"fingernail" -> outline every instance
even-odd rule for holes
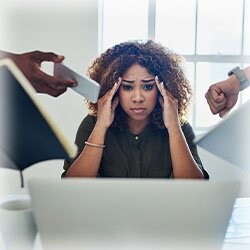
[[[72,87],[74,87],[78,85],[77,81],[71,80],[68,81],[72,84]]]
[[[157,80],[158,82],[159,79],[157,75],[155,76],[155,80]]]
[[[63,58],[64,60],[64,56],[62,55],[58,55],[58,59],[62,60]]]
[[[164,83],[163,82],[159,83],[164,87]]]

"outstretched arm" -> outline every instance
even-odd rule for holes
[[[62,56],[49,52],[34,51],[26,53],[20,54],[16,54],[4,51],[0,51],[0,59],[8,58],[12,59],[19,68],[24,74],[32,85],[36,90],[38,92],[42,93],[46,93],[55,97],[60,95],[66,91],[68,87],[76,86],[76,82],[71,80],[66,80],[51,76],[42,71],[40,67],[42,62],[46,61],[50,62],[59,63],[64,60],[64,56]]]

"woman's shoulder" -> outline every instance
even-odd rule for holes
[[[190,136],[194,136],[194,132],[192,127],[188,121],[185,121],[181,126],[181,128],[184,134],[187,136],[189,135]]]
[[[187,121],[183,122],[183,124],[181,126],[182,129],[185,130],[193,130],[192,127],[188,121]]]
[[[83,122],[95,123],[97,118],[96,116],[89,114],[88,114],[84,117]]]
[[[80,125],[79,129],[84,129],[93,128],[96,122],[96,116],[95,116],[88,114],[88,115],[84,117]]]

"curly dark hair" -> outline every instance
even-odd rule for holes
[[[136,41],[130,41],[118,44],[108,49],[97,58],[94,61],[88,69],[88,75],[93,79],[99,83],[101,87],[100,90],[99,98],[103,96],[107,91],[111,89],[114,84],[132,65],[137,64],[146,68],[149,73],[153,75],[158,76],[159,80],[163,82],[168,91],[178,100],[178,113],[181,124],[185,123],[185,117],[192,93],[190,84],[184,73],[182,66],[184,61],[182,57],[162,45],[151,40],[143,41],[134,40]],[[158,100],[152,115],[151,113],[152,123],[158,128],[165,128],[162,116],[162,108]],[[115,117],[112,126],[122,129],[126,126],[126,115],[119,104],[115,112]],[[97,115],[97,104],[87,102],[89,110],[92,115]]]

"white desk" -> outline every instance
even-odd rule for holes
[[[229,224],[225,238],[223,249],[224,250],[249,250],[250,248],[250,198],[238,198],[235,203],[233,212]]]
[[[222,250],[250,250],[250,197],[248,198],[238,198],[235,203],[233,212],[229,224],[225,238],[224,245]],[[12,200],[18,198],[27,198],[29,195],[10,195],[6,196],[0,196],[0,204],[6,201]],[[40,242],[39,236],[35,245],[35,250],[42,250],[39,240]],[[0,236],[0,250],[5,250],[2,240],[1,235]]]

